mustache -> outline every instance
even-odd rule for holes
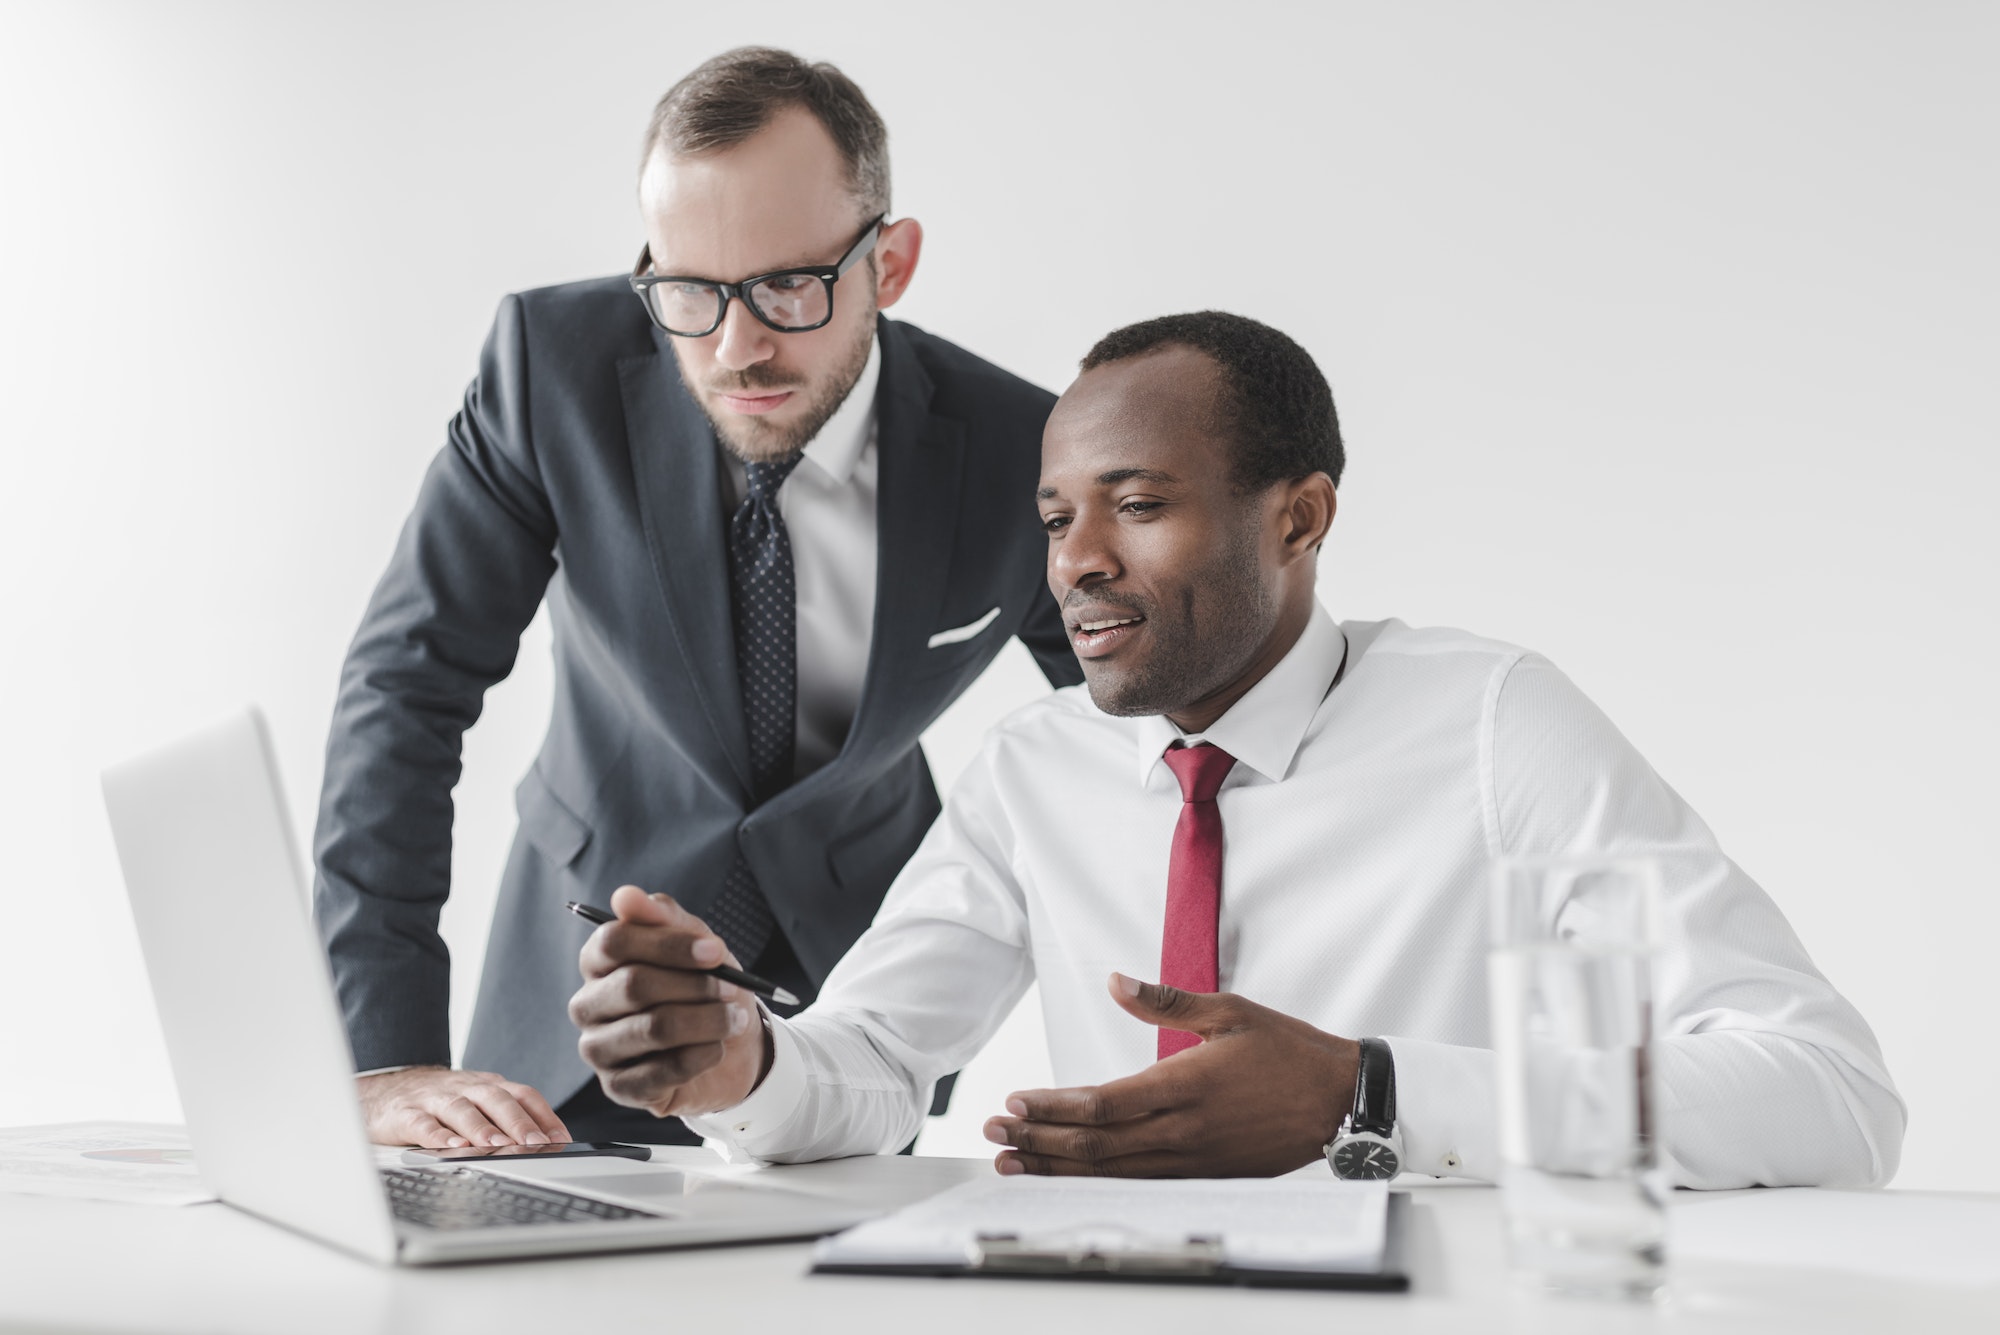
[[[759,363],[741,371],[712,378],[706,382],[706,388],[715,393],[740,393],[756,391],[779,391],[803,388],[803,382],[775,368]]]
[[[1115,608],[1150,618],[1151,609],[1147,603],[1128,594],[1082,589],[1075,589],[1063,601],[1064,612],[1080,606],[1099,608]]]

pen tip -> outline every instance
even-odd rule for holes
[[[796,1006],[800,1004],[799,998],[786,989],[776,987],[773,991],[773,999],[781,1004]]]

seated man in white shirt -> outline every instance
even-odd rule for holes
[[[1334,517],[1343,453],[1330,390],[1307,353],[1279,332],[1244,318],[1208,312],[1144,322],[1100,341],[1046,425],[1039,503],[1049,538],[1048,574],[1087,680],[1018,711],[994,729],[874,921],[802,1015],[765,1016],[748,995],[693,971],[724,959],[722,943],[668,897],[625,886],[581,956],[585,983],[571,1003],[582,1050],[612,1100],[691,1121],[753,1158],[793,1161],[894,1150],[916,1135],[933,1081],[974,1056],[1032,981],[1039,981],[1058,1089],[1015,1093],[987,1124],[1001,1172],[1227,1176],[1283,1173],[1314,1161],[1353,1106],[1365,1039],[1371,1077],[1391,1071],[1403,1168],[1490,1180],[1498,1171],[1485,983],[1487,873],[1495,856],[1597,853],[1654,857],[1662,870],[1667,934],[1655,977],[1661,1122],[1676,1182],[1695,1187],[1882,1184],[1896,1171],[1905,1113],[1866,1023],[1817,971],[1776,907],[1609,721],[1545,658],[1459,631],[1331,620],[1315,596],[1318,552]]]

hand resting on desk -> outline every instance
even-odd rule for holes
[[[357,1077],[357,1088],[370,1140],[377,1143],[435,1148],[569,1142],[567,1129],[537,1089],[489,1072],[458,1070],[441,1067],[415,1067]]]
[[[1231,993],[1199,994],[1111,975],[1111,997],[1126,1011],[1149,1024],[1201,1034],[1205,1040],[1126,1078],[1089,1088],[1025,1091],[1008,1096],[1009,1115],[990,1118],[984,1129],[988,1140],[1012,1147],[995,1158],[1001,1174],[1197,1177],[1273,1176],[1300,1168],[1318,1158],[1353,1104],[1359,1045]]]
[[[579,1052],[597,1073],[606,1096],[624,1106],[643,1108],[657,1116],[708,1113],[741,1102],[758,1084],[770,1063],[770,1042],[751,994],[698,971],[720,964],[739,964],[705,924],[664,894],[649,895],[630,885],[617,889],[610,903],[619,920],[600,926],[583,947],[579,963],[585,982],[570,1001],[569,1014],[580,1031]]]

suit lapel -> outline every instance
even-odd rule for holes
[[[898,727],[931,632],[937,628],[947,589],[954,534],[960,508],[964,439],[960,423],[931,413],[933,386],[899,325],[885,319],[880,323],[883,363],[877,402],[877,447],[878,455],[876,599],[868,659],[856,715],[840,752],[832,761],[772,798],[761,815],[776,816],[807,802],[850,770],[878,757],[885,743],[900,750],[908,740]]]
[[[749,751],[735,661],[734,639],[716,443],[710,424],[680,385],[670,350],[662,348],[651,354],[620,359],[618,369],[640,514],[651,559],[675,638],[686,661],[694,691],[745,794],[752,788]]]
[[[869,658],[857,713],[841,758],[864,752],[876,735],[890,728],[942,611],[959,508],[964,442],[961,424],[930,412],[933,387],[899,326],[883,321],[883,390],[878,400],[878,550],[876,602]]]

